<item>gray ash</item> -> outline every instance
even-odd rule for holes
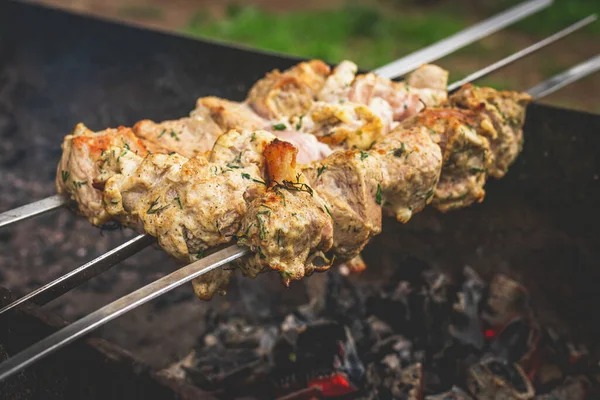
[[[254,318],[235,308],[207,313],[206,328],[193,352],[180,362],[165,371],[182,377],[222,399],[250,398],[313,399],[317,398],[378,399],[586,399],[598,394],[599,363],[592,361],[584,348],[557,334],[553,330],[539,326],[529,302],[527,290],[517,282],[499,274],[486,284],[473,270],[466,268],[461,279],[455,280],[419,260],[407,259],[399,265],[392,279],[384,284],[356,283],[332,270],[319,279],[327,280],[313,291],[308,303],[287,314],[271,302],[262,306],[273,308],[271,312],[259,312],[260,318]]]

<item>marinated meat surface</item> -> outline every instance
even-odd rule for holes
[[[207,110],[212,119],[221,129],[224,133],[230,130],[247,131],[253,131],[265,128],[266,121],[255,113],[247,104],[230,101],[211,96],[198,99],[196,105],[196,112],[201,113]]]
[[[468,206],[475,202],[481,202],[485,195],[484,185],[487,179],[487,171],[493,159],[488,140],[496,137],[496,132],[491,122],[487,116],[470,111],[452,108],[426,109],[416,116],[405,121],[402,125],[406,127],[411,126],[423,126],[428,128],[434,142],[440,146],[443,159],[442,169],[439,181],[435,190],[432,203],[434,207],[443,212]]]
[[[122,127],[96,132],[91,131],[80,122],[70,134],[65,137],[62,146],[62,156],[57,168],[56,185],[58,193],[66,195],[77,203],[78,207],[77,212],[87,218],[94,225],[100,226],[111,218],[104,208],[102,196],[102,190],[105,182],[120,169],[125,169],[132,163],[136,164],[138,156],[143,157],[147,154],[147,149],[142,140],[135,136],[131,129]]]
[[[318,100],[333,104],[338,104],[348,101],[351,87],[358,69],[357,65],[350,61],[344,60],[339,64],[327,78],[323,87],[317,97]]]
[[[240,266],[245,275],[253,277],[267,268],[279,271],[284,284],[288,285],[291,280],[297,280],[314,272],[328,269],[332,261],[324,255],[332,246],[333,226],[326,202],[313,190],[301,172],[297,169],[295,159],[297,150],[287,143],[275,140],[264,149],[270,187],[264,195],[255,199],[249,206],[238,234],[238,243],[248,246],[255,253]]]
[[[456,107],[469,109],[479,113],[484,113],[490,118],[498,135],[489,142],[494,158],[488,172],[493,178],[502,178],[508,170],[522,149],[523,141],[523,126],[525,122],[526,107],[532,100],[531,96],[526,93],[511,91],[497,91],[491,88],[483,87],[476,87],[468,83],[450,97],[450,103]]]
[[[372,73],[357,76],[352,85],[348,100],[370,106],[373,100],[380,99],[388,103],[391,108],[394,121],[400,121],[421,111],[425,106],[430,107],[439,106],[446,102],[447,98],[446,90],[448,75],[447,71],[432,65],[425,65],[413,72],[408,78],[406,82],[395,82]]]
[[[435,188],[438,182],[442,165],[442,155],[440,147],[434,142],[427,127],[418,125],[405,127],[401,125],[387,135],[384,136],[374,144],[369,153],[379,160],[382,177],[378,183],[378,204],[382,205],[386,214],[394,216],[401,222],[407,222],[413,214],[420,211],[432,200]]]
[[[261,117],[269,119],[278,119],[282,117],[288,117],[305,113],[324,85],[331,68],[320,60],[314,60],[309,62],[304,62],[282,72],[275,70],[269,73],[252,87],[247,98],[247,102]]]
[[[189,158],[210,151],[215,141],[224,131],[215,123],[206,109],[200,109],[198,108],[191,113],[189,117],[157,123],[149,120],[143,120],[134,125],[133,130],[136,136],[140,137],[147,143],[151,143],[156,152],[166,153],[173,152]]]
[[[382,173],[379,160],[371,156],[365,151],[350,150],[337,152],[318,163],[314,163],[303,171],[309,181],[312,188],[317,191],[326,203],[333,222],[334,231],[333,236],[334,254],[343,260],[349,260],[357,256],[372,237],[381,232],[381,207],[378,202],[377,191],[382,178]]]
[[[107,212],[125,225],[135,227],[157,238],[162,248],[175,257],[183,261],[193,260],[196,255],[207,248],[230,242],[239,228],[240,220],[246,212],[246,203],[264,192],[266,188],[264,183],[260,166],[255,163],[253,155],[245,155],[239,152],[232,152],[228,161],[220,154],[219,162],[209,162],[205,157],[200,156],[189,159],[176,154],[162,155],[153,154],[146,157],[136,170],[114,176],[107,181],[104,194]],[[251,140],[251,133],[245,133],[247,142]],[[238,135],[235,131],[225,135]],[[266,131],[263,135],[270,135]]]

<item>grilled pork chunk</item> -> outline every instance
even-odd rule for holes
[[[493,155],[493,161],[487,172],[494,178],[502,178],[508,170],[522,149],[523,141],[523,126],[525,122],[526,107],[532,100],[531,96],[525,93],[510,91],[497,91],[491,88],[476,87],[468,83],[450,97],[450,103],[456,107],[469,109],[479,113],[483,113],[487,115],[494,125],[497,136],[491,139],[490,144]]]
[[[80,123],[75,128],[72,133],[66,136],[62,144],[63,153],[57,168],[56,185],[59,194],[67,195],[78,204],[78,213],[86,217],[94,225],[101,225],[112,219],[105,210],[102,197],[102,189],[107,179],[122,169],[129,169],[136,166],[137,158],[146,156],[148,151],[143,141],[136,137],[131,129],[122,127],[96,132],[91,131],[84,125]]]
[[[252,87],[248,95],[247,102],[261,117],[269,119],[278,119],[303,114],[309,108],[324,84],[326,79],[330,72],[330,67],[321,61],[314,60],[309,62],[303,62],[289,69],[282,72],[275,70],[269,73]]]
[[[416,116],[405,121],[402,126],[425,127],[429,130],[432,139],[440,147],[443,159],[441,175],[433,196],[432,204],[439,210],[445,212],[449,210],[468,206],[475,202],[481,202],[485,195],[484,185],[487,179],[487,171],[493,161],[493,157],[488,140],[496,138],[496,132],[489,118],[482,114],[477,114],[469,110],[463,110],[451,108],[425,110]]]
[[[333,227],[327,205],[313,189],[297,167],[295,159],[298,150],[286,142],[275,140],[266,147],[264,153],[267,164],[267,174],[269,181],[269,188],[264,195],[257,198],[250,204],[238,234],[238,243],[249,246],[254,253],[249,260],[240,265],[246,275],[253,276],[268,268],[279,271],[284,284],[288,285],[291,280],[297,280],[314,272],[328,269],[332,261],[324,255],[332,246]]]

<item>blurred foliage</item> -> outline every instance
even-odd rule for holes
[[[227,7],[224,18],[216,18],[205,11],[199,11],[190,21],[185,31],[194,35],[250,45],[254,47],[306,57],[320,58],[332,62],[351,58],[363,68],[374,68],[444,38],[481,19],[478,13],[490,15],[524,0],[462,0],[458,1],[440,0],[387,0],[382,4],[350,3],[341,9],[331,10],[297,11],[289,13],[272,13],[250,6],[231,4]],[[541,35],[554,32],[593,12],[598,11],[600,0],[555,0],[555,4],[548,9],[516,25],[514,29]],[[467,54],[481,55],[488,49],[477,43],[466,49]],[[586,29],[590,33],[600,33],[600,23],[596,23]]]
[[[225,18],[216,19],[209,14],[198,12],[184,30],[195,35],[251,45],[255,47],[307,57],[321,58],[333,62],[346,58],[354,60],[363,68],[373,68],[445,37],[461,29],[469,22],[459,15],[449,15],[445,12],[406,12],[401,14],[387,13],[376,7],[356,4],[347,6],[339,10],[303,11],[296,11],[292,13],[274,14],[253,7],[233,5],[229,6]]]

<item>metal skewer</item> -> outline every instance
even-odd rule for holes
[[[125,313],[193,279],[245,255],[249,249],[233,244],[203,259],[190,264],[178,270],[115,301],[45,338],[0,364],[0,380],[4,379],[99,327]],[[569,83],[600,70],[600,54],[587,61],[577,65],[562,73],[541,83],[528,91],[537,99],[547,93],[551,93]]]
[[[436,60],[503,28],[519,21],[551,5],[553,0],[530,0],[508,10],[461,31],[447,38],[425,48],[383,66],[374,72],[391,79],[402,76],[423,64]],[[67,199],[57,195],[32,203],[23,206],[0,214],[0,228],[62,207],[67,204]]]
[[[492,34],[551,5],[552,0],[534,0],[517,5],[499,14],[449,37],[421,50],[413,53],[378,69],[373,72],[385,77],[392,78],[400,77],[417,68],[423,64],[428,63],[441,58],[475,41]]]
[[[465,84],[476,80],[486,75],[512,63],[523,58],[528,55],[533,53],[557,41],[582,28],[597,20],[596,14],[592,14],[584,19],[579,21],[572,25],[534,44],[488,66],[467,76],[463,79],[453,83],[448,86],[448,91],[451,92],[459,88]]]
[[[0,309],[0,315],[29,300],[37,304],[42,305],[58,297],[84,282],[96,276],[129,257],[135,254],[151,244],[155,240],[147,235],[139,235],[139,236],[110,251],[67,274],[51,282],[20,299]],[[496,70],[556,41],[596,20],[596,16],[592,15],[535,44],[524,49],[474,73],[462,80],[449,85],[448,90],[453,90],[466,83],[472,82]]]

